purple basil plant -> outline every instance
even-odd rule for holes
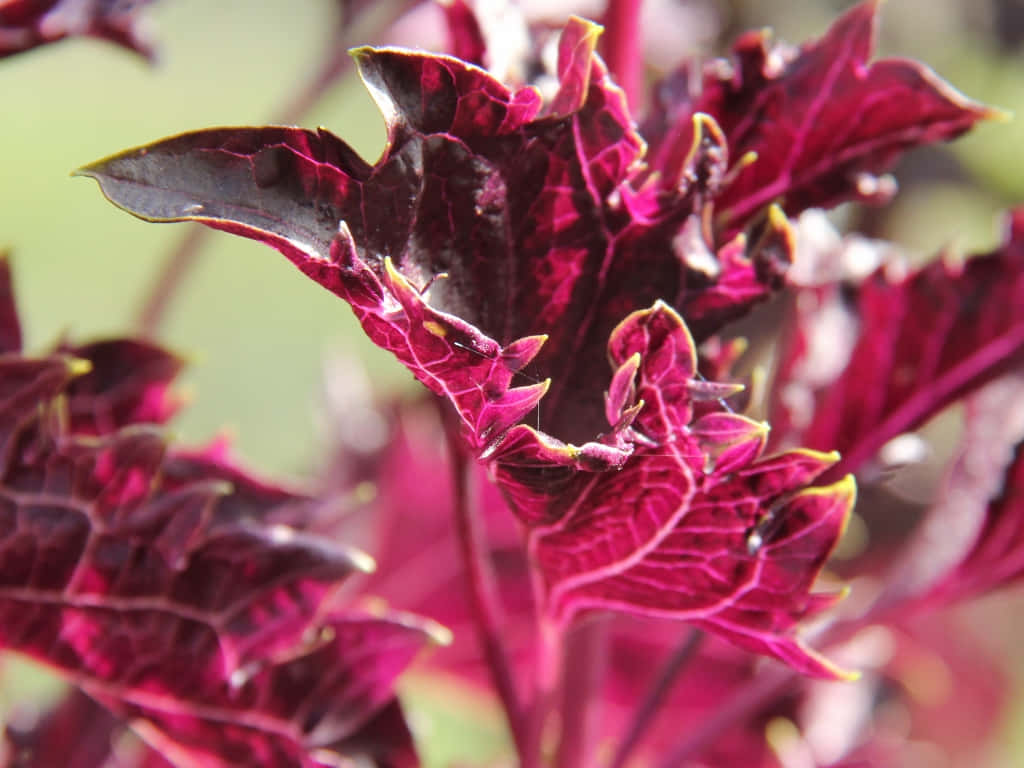
[[[835,231],[820,211],[848,201],[883,205],[896,191],[887,171],[906,150],[953,138],[999,113],[970,101],[916,61],[871,58],[879,3],[855,4],[818,39],[790,48],[761,31],[741,35],[725,59],[687,60],[647,84],[639,39],[639,2],[610,1],[603,27],[575,16],[559,27],[522,21],[524,45],[510,61],[505,28],[464,0],[440,4],[451,55],[394,47],[357,47],[351,57],[387,124],[387,148],[372,165],[330,132],[282,126],[198,129],[81,168],[114,204],[150,222],[195,221],[268,244],[351,307],[368,338],[393,354],[425,388],[421,398],[383,402],[350,387],[334,404],[336,449],[324,458],[318,490],[296,490],[244,470],[221,441],[196,449],[171,445],[159,429],[181,405],[172,391],[181,360],[142,338],[62,345],[37,356],[25,355],[6,260],[0,273],[0,643],[55,668],[74,688],[33,724],[7,727],[4,766],[414,768],[423,739],[396,694],[395,681],[412,662],[440,687],[453,679],[500,702],[511,744],[493,766],[588,768],[926,766],[934,749],[964,757],[988,740],[1010,694],[1001,671],[947,608],[1016,581],[1024,566],[1024,209],[1009,212],[1002,246],[969,258],[950,252],[914,268],[897,245]],[[74,33],[111,37],[138,50],[137,3],[0,3],[0,56]],[[962,415],[958,446],[932,503],[910,511],[879,482],[921,449],[915,431],[957,402]],[[874,532],[867,547],[841,559],[832,557],[851,519]],[[921,669],[932,689],[946,680],[946,696],[920,694]],[[118,747],[127,731],[142,739],[130,750]],[[358,17],[372,4],[353,2],[342,9]]]

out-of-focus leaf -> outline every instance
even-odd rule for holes
[[[1012,461],[1003,479],[1001,489],[978,517],[981,525],[959,563],[936,585],[927,599],[942,604],[958,599],[977,596],[1019,580],[1024,574],[1024,472],[1024,441],[1014,448]]]
[[[89,361],[92,370],[71,382],[67,390],[70,429],[73,433],[98,435],[109,434],[124,426],[147,423],[158,424],[166,422],[178,409],[179,401],[169,391],[170,385],[183,367],[183,361],[175,355],[146,341],[130,339],[118,339],[82,345],[63,344],[58,348],[58,352]]]
[[[785,438],[813,448],[832,448],[841,452],[843,460],[825,479],[839,472],[860,470],[887,441],[924,423],[945,406],[1012,367],[1024,351],[1024,315],[1018,309],[1024,299],[1024,212],[1015,211],[1004,244],[993,252],[963,259],[942,258],[909,275],[893,264],[884,265],[851,291],[829,288],[807,297],[783,354],[775,389],[778,399],[772,423],[798,425]],[[812,344],[813,335],[833,325],[834,316],[850,333],[832,333],[833,347]],[[817,365],[808,357],[817,348],[839,365]],[[803,369],[813,380],[794,374]]]
[[[655,88],[654,107],[643,129],[651,147],[650,165],[662,174],[661,184],[678,184],[694,139],[692,116],[700,112],[712,116],[723,132],[729,155],[728,173],[734,176],[714,202],[718,223],[727,233],[739,230],[772,202],[779,202],[791,216],[811,207],[829,207],[845,200],[885,200],[895,188],[874,175],[890,166],[901,153],[915,146],[953,138],[994,113],[966,99],[921,63],[887,58],[870,64],[879,0],[869,0],[853,7],[820,39],[795,49],[771,44],[769,31],[750,32],[737,39],[731,59],[711,61],[696,77],[691,64],[684,65]],[[697,93],[690,92],[695,79],[702,83]]]
[[[2,763],[7,768],[46,768],[59,765],[68,768],[102,768],[108,764],[116,735],[121,728],[120,722],[106,710],[77,689],[71,689],[52,710],[43,716],[29,729],[19,729],[8,724],[5,734],[8,759]]]
[[[409,765],[407,731],[398,730],[394,744],[380,743],[378,730],[363,731],[382,708],[391,705],[393,680],[430,637],[434,624],[367,605],[342,608],[336,598],[343,581],[370,564],[365,555],[279,524],[268,524],[273,489],[212,456],[197,455],[169,458],[163,438],[145,427],[131,427],[93,438],[67,432],[63,394],[83,368],[82,362],[59,354],[37,360],[7,355],[0,359],[0,616],[0,644],[51,665],[176,763],[218,766],[336,765],[338,743],[366,744],[368,760],[382,754],[380,765]],[[288,495],[275,507],[305,503],[299,496]],[[229,479],[239,483],[246,496],[238,500]]]
[[[140,16],[143,7],[153,0],[6,0],[0,4],[0,58],[70,37],[87,36],[105,39],[148,57],[152,56],[152,50]]]
[[[885,590],[880,600],[890,609],[898,605],[904,612],[911,607],[916,611],[960,597],[975,595],[1013,580],[1020,570],[1009,565],[1006,555],[1014,548],[1014,516],[1020,514],[1011,503],[1008,508],[998,499],[1001,495],[1014,493],[1014,464],[1024,436],[1024,373],[1018,370],[995,380],[965,399],[964,431],[955,457],[946,472],[935,500],[885,580]]]
[[[757,659],[728,643],[713,637],[704,637],[673,678],[662,702],[634,752],[635,762],[657,764],[688,735],[699,731],[707,721],[708,715],[727,707],[737,694],[757,678],[760,667]],[[691,630],[669,622],[625,618],[613,624],[609,631],[608,664],[602,692],[604,722],[600,733],[613,745],[635,717],[639,705],[655,685],[662,681],[667,661],[688,639]],[[763,734],[768,717],[790,714],[792,697],[787,695],[740,723],[724,738],[718,739],[694,756],[708,766],[775,766]]]
[[[822,765],[838,768],[905,766],[909,768],[926,768],[939,753],[953,765],[984,764],[990,760],[992,741],[1008,711],[1012,693],[1005,661],[995,659],[978,627],[964,617],[943,613],[914,617],[913,624],[897,620],[884,629],[878,626],[868,629],[847,646],[865,672],[862,682],[854,687],[812,683],[801,693],[794,719],[803,743],[789,745],[789,753],[815,754]]]
[[[464,0],[449,0],[440,4],[445,17],[449,38],[449,47],[452,54],[457,58],[468,63],[483,67],[487,46],[481,27],[473,8]]]
[[[359,755],[370,761],[374,768],[418,768],[420,764],[409,728],[400,704],[397,699],[393,699],[390,703],[383,707],[355,732],[332,745],[332,749],[340,754]]]
[[[367,403],[389,434],[374,453],[372,462],[345,449],[323,470],[327,482],[332,483],[354,464],[364,462],[369,469],[363,476],[347,478],[341,491],[351,491],[363,484],[373,484],[375,496],[363,509],[347,511],[340,519],[312,519],[304,525],[324,528],[345,540],[356,541],[377,560],[378,569],[364,577],[361,590],[441,623],[452,631],[453,643],[430,654],[424,664],[476,683],[486,683],[489,673],[477,645],[474,619],[453,520],[454,497],[441,422],[434,401],[385,405]],[[487,532],[486,540],[506,621],[501,632],[518,671],[527,675],[536,639],[531,578],[519,528],[494,483],[488,480],[483,466],[474,467],[477,506]]]
[[[174,768],[171,764],[155,750],[141,743],[129,749],[124,746],[125,726],[107,710],[76,688],[72,688],[51,710],[34,722],[31,728],[21,729],[7,725],[6,734],[8,748],[3,768],[51,768],[56,765],[65,768]]]

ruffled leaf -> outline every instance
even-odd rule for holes
[[[635,374],[636,413],[627,430],[637,433],[634,451],[619,471],[564,473],[563,483],[549,482],[552,467],[524,460],[523,439],[509,452],[501,445],[494,458],[494,471],[516,511],[530,523],[529,552],[544,578],[548,612],[565,622],[582,611],[612,609],[642,615],[681,619],[706,628],[750,650],[777,656],[808,674],[829,677],[841,674],[838,669],[803,646],[792,634],[796,622],[829,606],[835,597],[810,594],[811,585],[840,536],[853,502],[853,481],[848,479],[827,488],[810,490],[805,487],[836,460],[834,456],[797,451],[760,459],[766,433],[763,425],[725,411],[705,416],[693,424],[689,383],[695,375],[696,351],[678,316],[663,304],[625,319],[609,341],[609,359]],[[527,517],[538,510],[547,510],[540,520]],[[519,425],[509,435],[532,431]]]
[[[731,179],[714,201],[718,224],[725,232],[735,232],[775,201],[791,216],[811,207],[830,207],[846,200],[883,200],[895,190],[892,183],[875,178],[909,148],[958,136],[980,120],[997,114],[968,100],[921,63],[898,59],[885,59],[869,63],[874,41],[879,0],[869,0],[853,7],[820,38],[795,50],[771,44],[769,31],[750,32],[738,38],[729,60],[715,60],[703,68],[699,93],[691,94],[692,66],[685,65],[659,85],[654,94],[655,109],[643,128],[651,146],[650,166],[661,172],[663,185],[679,183],[694,136],[692,116],[703,112],[713,117],[724,135],[731,159],[726,171]]]
[[[392,49],[359,49],[355,54],[362,76],[386,118],[389,147],[372,167],[331,134],[284,128],[218,129],[187,134],[105,160],[81,171],[96,178],[110,199],[143,218],[162,221],[191,219],[267,242],[282,251],[308,275],[349,302],[373,341],[395,353],[431,390],[451,398],[463,417],[471,444],[481,450],[536,407],[547,378],[551,388],[539,407],[542,425],[561,440],[590,441],[603,427],[601,401],[605,346],[609,333],[625,315],[664,297],[683,312],[695,333],[702,337],[772,292],[788,262],[784,220],[775,218],[772,231],[784,234],[748,244],[742,236],[722,246],[705,242],[690,190],[666,194],[631,186],[642,177],[643,140],[637,135],[621,94],[593,52],[597,29],[576,19],[562,33],[559,92],[544,110],[533,88],[511,91],[482,70],[455,59]]]
[[[766,430],[716,404],[715,386],[698,377],[693,346],[781,286],[793,253],[793,231],[777,206],[747,234],[737,231],[777,197],[793,210],[846,198],[867,184],[865,176],[913,145],[956,135],[988,113],[954,94],[921,67],[895,61],[866,66],[875,6],[859,6],[789,62],[768,51],[762,36],[747,37],[736,47],[740,75],[705,82],[706,110],[688,103],[672,114],[675,138],[658,137],[651,167],[622,97],[594,52],[596,29],[572,19],[559,42],[558,91],[546,106],[533,88],[511,91],[484,71],[453,58],[389,49],[355,51],[361,74],[386,119],[388,147],[372,167],[332,134],[287,128],[216,129],[177,136],[83,168],[115,203],[150,221],[192,220],[269,243],[309,276],[350,303],[371,340],[394,353],[422,383],[454,404],[466,442],[492,471],[514,512],[531,530],[531,553],[543,572],[548,612],[558,621],[604,607],[686,619],[813,674],[832,676],[837,671],[794,640],[793,625],[833,601],[810,594],[811,585],[841,531],[854,495],[850,480],[809,491],[841,475],[834,456],[800,450],[762,459]],[[916,107],[908,122],[869,94],[876,89]],[[851,123],[846,116],[852,109],[872,119]],[[845,104],[840,126],[832,102]]]

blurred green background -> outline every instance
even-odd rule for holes
[[[186,225],[151,225],[136,220],[105,202],[92,181],[68,178],[73,168],[123,149],[197,127],[266,123],[318,66],[332,39],[337,0],[280,0],[164,0],[153,5],[150,14],[160,58],[154,67],[128,52],[96,40],[67,41],[0,61],[0,246],[11,250],[18,298],[29,349],[41,350],[67,332],[77,340],[130,333],[140,307],[168,254],[186,233]],[[261,470],[301,476],[319,468],[326,441],[321,404],[324,360],[333,357],[368,367],[379,392],[411,386],[411,376],[363,338],[347,306],[308,280],[270,248],[215,232],[197,268],[190,273],[164,324],[161,339],[192,361],[182,382],[193,398],[172,427],[181,440],[200,443],[225,430],[234,436],[238,453]],[[928,254],[950,243],[971,251],[995,245],[999,211],[1024,197],[1020,150],[1024,145],[1024,121],[984,125],[954,145],[915,153],[895,171],[903,188],[893,205],[880,211],[847,210],[843,218],[873,234],[893,238],[918,254]],[[1024,35],[1024,3],[1005,0],[891,0],[884,6],[880,53],[920,58],[974,99],[1024,115],[1024,60],[1018,35]],[[820,34],[848,2],[791,3],[784,0],[692,0],[704,28],[681,30],[679,55],[720,53],[737,31],[772,25],[780,38],[795,42]],[[362,87],[350,76],[330,90],[304,121],[306,127],[325,125],[370,159],[383,147],[383,123]],[[457,718],[433,711],[433,727],[458,729],[460,738],[435,740],[434,764],[447,763],[444,743],[466,758],[471,733],[485,753],[495,748],[495,732],[461,727]],[[1024,754],[1024,738],[1015,726],[1024,716],[1014,716],[1005,728],[1010,753]]]

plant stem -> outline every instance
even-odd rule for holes
[[[592,757],[596,729],[600,720],[602,699],[600,688],[607,668],[608,652],[608,617],[598,617],[573,629],[566,639],[565,660],[563,664],[564,679],[560,687],[561,730],[556,765],[560,768],[588,768],[596,763]]]
[[[644,59],[641,48],[641,16],[642,0],[609,0],[604,19],[605,30],[603,38],[602,53],[615,80],[624,91],[632,113],[636,114],[643,105]]]
[[[178,294],[187,276],[198,262],[199,257],[210,236],[210,230],[199,224],[191,224],[176,246],[167,256],[144,301],[137,320],[138,331],[143,337],[150,338],[157,336],[160,327],[173,300]]]
[[[319,67],[305,84],[294,90],[284,105],[273,112],[272,123],[290,125],[301,122],[333,85],[350,72],[354,63],[347,50],[357,41],[376,38],[393,23],[410,4],[409,0],[394,0],[376,4],[362,14],[361,23],[349,23],[348,19],[340,18]],[[192,226],[168,254],[138,313],[137,326],[141,335],[148,338],[156,337],[169,308],[179,293],[188,275],[198,263],[203,250],[209,242],[211,232],[203,226]]]
[[[493,564],[488,553],[485,534],[479,513],[471,499],[472,465],[463,451],[453,425],[445,424],[452,472],[455,526],[479,643],[489,668],[493,683],[504,708],[513,740],[520,755],[527,749],[526,720],[515,684],[510,658],[502,640],[502,629],[505,622],[497,590]]]
[[[521,754],[521,768],[540,768],[543,764],[543,753],[545,729],[555,703],[563,657],[564,626],[542,612],[538,620],[538,652],[535,661],[535,672],[534,687],[529,720],[526,731],[525,749]]]
[[[623,768],[626,764],[636,746],[644,735],[681,672],[695,656],[704,635],[700,630],[694,629],[673,653],[656,676],[650,688],[636,711],[628,729],[621,741],[611,764],[611,768]]]

